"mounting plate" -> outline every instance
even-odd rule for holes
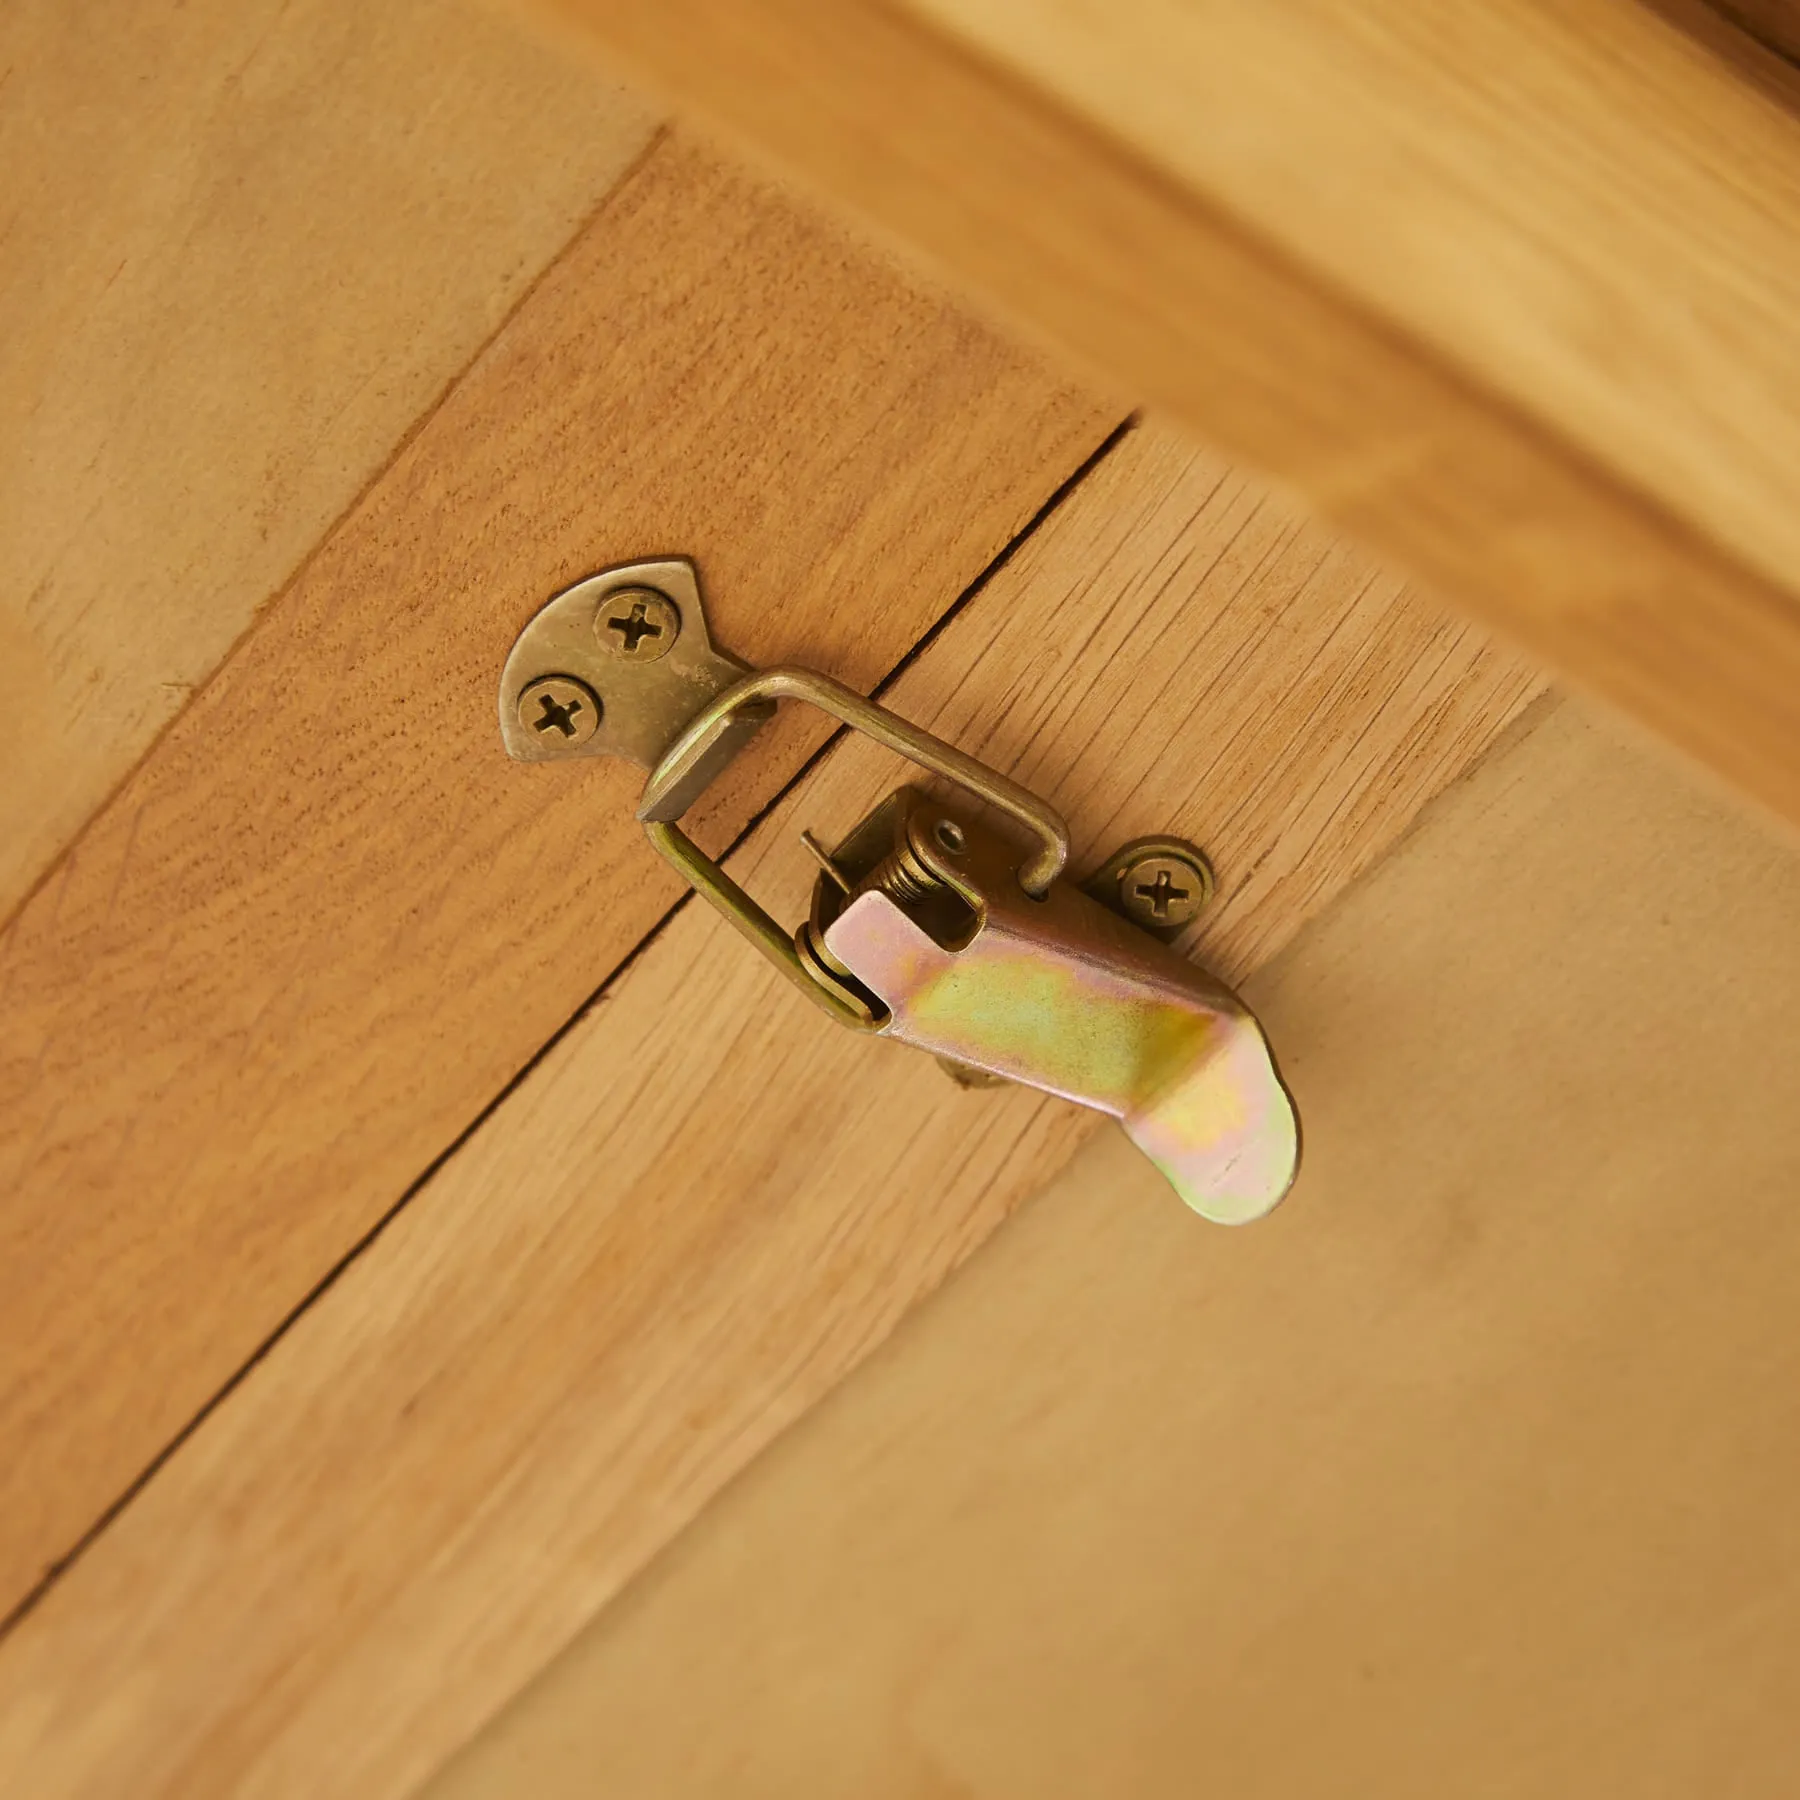
[[[654,767],[685,726],[714,697],[751,672],[746,664],[711,645],[695,565],[685,558],[662,558],[619,565],[589,577],[551,598],[522,630],[504,664],[499,693],[499,722],[505,749],[517,761],[546,761],[598,756],[620,757],[648,770]],[[717,753],[726,761],[773,710],[766,706],[740,715]],[[598,723],[584,710],[591,702]]]

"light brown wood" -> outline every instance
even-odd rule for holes
[[[688,552],[703,566],[719,641],[756,660],[804,659],[868,688],[888,672],[1105,436],[1119,416],[767,187],[671,140],[641,163],[0,938],[0,1609],[16,1605],[644,937],[678,892],[629,816],[638,776],[623,765],[519,769],[503,756],[494,715],[497,675],[514,633],[548,595],[597,566],[645,554]],[[824,728],[799,717],[761,739],[711,813],[714,833],[735,831],[797,768]]]
[[[429,1794],[429,1800],[858,1798],[1424,1800],[1544,1796],[1789,1800],[1800,1689],[1800,1587],[1794,1497],[1800,1478],[1800,1339],[1793,1326],[1800,1162],[1799,858],[1565,706],[1433,811],[1414,838],[1248,988],[1279,1036],[1311,1130],[1304,1187],[1264,1227],[1197,1240],[1123,1142],[1107,1133],[871,1362],[736,1483]]]
[[[705,907],[690,902],[232,1393],[0,1647],[0,1782],[46,1799],[67,1794],[400,1796],[495,1710],[774,1436],[811,1406],[1065,1158],[1093,1118],[1025,1091],[965,1093],[919,1054],[833,1029]],[[1202,935],[1215,966],[1240,976],[1392,844],[1431,795],[1469,766],[1537,688],[1539,679],[1219,463],[1145,431],[1126,438],[899,676],[888,703],[1047,794],[1067,811],[1082,855],[1151,828],[1196,834],[1216,856],[1222,896]],[[845,828],[897,778],[893,759],[857,739],[837,745],[730,860],[738,879],[787,914],[799,911],[809,866],[796,832]],[[551,766],[600,821],[625,798]],[[1217,1238],[1169,1194],[1192,1255],[1212,1255]]]
[[[1800,448],[1800,352],[1781,327],[1800,303],[1800,120],[1768,102],[1639,0],[1438,0],[1427,20],[1406,0],[1264,0],[903,0],[906,7],[1034,85],[1256,231],[1293,262],[1404,334],[1791,591],[1800,565],[1800,520],[1789,471]]]
[[[361,7],[352,0],[196,0],[119,8],[99,0],[20,0],[0,12],[0,807],[0,921],[92,814],[646,144],[655,123],[650,107],[520,34],[471,0]]]
[[[557,0],[556,10],[626,66],[872,219],[1115,380],[1308,495],[1324,515],[1786,815],[1800,821],[1800,522],[1790,474],[1800,456],[1800,359],[1789,324],[1800,297],[1800,120],[1664,19],[1628,0],[1455,0],[1448,5],[1073,3],[1003,0],[912,11],[859,0]],[[979,55],[944,34],[945,20],[980,44]]]

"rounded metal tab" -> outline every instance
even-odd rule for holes
[[[520,761],[612,755],[652,769],[699,711],[748,673],[744,663],[711,645],[695,567],[684,558],[665,558],[620,565],[586,578],[549,599],[518,635],[502,671],[498,720],[507,753]],[[575,717],[587,728],[576,735],[537,730],[541,706],[525,717],[522,700],[550,680],[577,681],[594,703]],[[767,707],[738,712],[710,748],[717,759],[728,760],[773,710]]]

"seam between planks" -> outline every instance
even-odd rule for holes
[[[1800,819],[1800,799],[1788,757],[1794,730],[1751,646],[1775,642],[1784,662],[1794,657],[1800,593],[1633,477],[1611,466],[1521,399],[1497,388],[1355,292],[1318,271],[1109,126],[923,14],[866,1],[851,19],[828,18],[814,0],[782,0],[765,46],[787,47],[811,29],[820,44],[814,68],[849,66],[881,30],[884,47],[908,62],[901,74],[933,99],[977,93],[983,105],[946,114],[959,147],[985,146],[998,173],[924,215],[917,201],[930,167],[905,160],[906,140],[875,170],[833,167],[823,148],[844,135],[840,120],[806,130],[775,125],[707,62],[683,63],[668,15],[611,0],[541,0],[662,95],[710,118],[769,163],[899,239],[998,315],[1211,437],[1235,459],[1262,468],[1306,497],[1319,514],[1575,685],[1636,718],[1774,821]],[[1241,394],[1202,406],[1142,355],[1099,351],[1092,320],[1036,302],[958,240],[967,213],[1008,186],[1018,151],[1042,143],[1079,164],[1088,189],[1073,202],[1083,231],[1100,199],[1154,212],[1177,255],[1197,242],[1222,250],[1251,281],[1299,307],[1333,344],[1337,367],[1357,353],[1380,359],[1479,451],[1492,476],[1527,474],[1533,491],[1555,498],[1562,527],[1578,543],[1703,588],[1731,623],[1726,649],[1744,652],[1731,667],[1715,658],[1686,683],[1667,681],[1624,652],[1633,637],[1619,588],[1590,583],[1573,604],[1521,608],[1460,553],[1393,526],[1396,515],[1433,509],[1444,491],[1422,481],[1398,499],[1387,476],[1371,493],[1329,491],[1303,457],[1273,451]],[[1340,404],[1308,447],[1344,439],[1347,410]],[[1731,695],[1735,716],[1726,724],[1712,701],[1692,702],[1695,692]],[[1488,493],[1451,485],[1452,498],[1493,511]],[[1095,303],[1116,324],[1122,303],[1111,293]],[[689,0],[688,23],[721,15]],[[1164,243],[1155,255],[1165,281],[1174,267]],[[1773,743],[1743,737],[1746,718]],[[1032,243],[1026,261],[1051,254]]]
[[[316,1306],[556,1047],[606,999],[609,991],[656,942],[695,896],[690,889],[661,915],[570,1014],[405,1188],[400,1195],[309,1289],[245,1360],[0,1621],[0,1641],[22,1623],[187,1442],[266,1359],[306,1313]],[[872,688],[878,700],[915,664],[1122,442],[1139,422],[1135,413],[1121,420],[1060,484]],[[736,851],[851,731],[839,726],[808,756],[730,840],[719,861]],[[669,129],[661,125],[639,158],[582,223],[581,230],[633,179]],[[573,237],[520,298],[522,304],[576,242]],[[396,458],[430,415],[422,415],[393,452]],[[296,581],[317,552],[315,547],[291,579]],[[360,504],[367,487],[331,530]],[[433,413],[448,395],[448,387],[430,409]],[[85,828],[62,854],[67,857]],[[514,316],[510,310],[495,337]]]
[[[402,432],[346,504],[327,520],[319,535],[286,576],[256,606],[252,617],[217,659],[204,679],[192,685],[183,704],[167,717],[94,804],[77,830],[0,916],[2,938],[39,892],[61,873],[87,837],[208,686],[226,671],[256,632],[307,575],[325,549],[377,489],[474,368],[584,239],[602,213],[633,185],[672,132],[667,120],[659,123],[623,171],[580,216],[571,232],[524,286],[494,326],[444,380],[439,389]],[[0,1621],[0,1635],[9,1628],[13,1614]]]

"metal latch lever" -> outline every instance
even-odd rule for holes
[[[710,646],[691,565],[669,561],[609,571],[553,599],[519,638],[502,680],[502,723],[509,750],[531,729],[529,751],[544,754],[533,701],[547,679],[566,679],[592,700],[599,729],[620,703],[669,722],[697,687],[708,688],[655,759],[637,811],[653,844],[791,983],[843,1024],[910,1042],[959,1067],[1026,1084],[1113,1115],[1195,1211],[1220,1222],[1240,1223],[1264,1215],[1290,1187],[1299,1157],[1296,1115],[1257,1021],[1233,992],[1164,943],[1155,929],[1192,913],[1211,885],[1205,860],[1175,839],[1149,841],[1116,854],[1097,879],[1111,906],[1064,879],[1070,838],[1058,812],[1029,790],[829,677],[803,669],[744,670]],[[979,810],[903,787],[833,849],[823,850],[809,918],[790,934],[680,829],[679,820],[779,699],[805,700],[971,795],[1025,832],[1028,850],[994,828]],[[640,666],[601,640],[600,664],[547,672],[526,644],[546,616],[558,620],[558,654],[581,648],[580,611],[592,610],[591,634],[607,631],[622,606],[608,596],[646,587],[651,569],[683,593],[661,617],[670,660],[691,628],[706,658],[699,675],[651,694],[657,657]],[[641,732],[629,746],[551,745],[551,754],[621,753],[648,764],[652,747]],[[1139,884],[1120,904],[1120,878]]]

